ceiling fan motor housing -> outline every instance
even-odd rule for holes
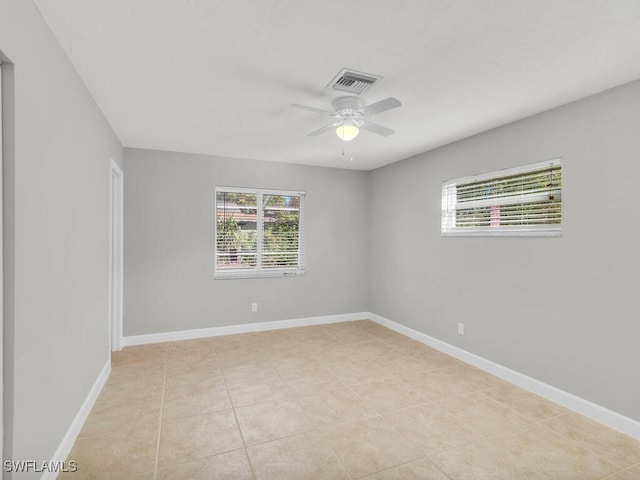
[[[360,111],[362,107],[362,99],[353,96],[337,97],[333,102],[335,110],[335,116],[339,119],[343,121],[346,119],[350,119],[355,124],[359,126],[360,120],[362,115]]]
[[[355,113],[362,108],[362,101],[360,98],[352,96],[347,96],[343,97],[339,97],[334,100],[333,103],[336,113],[340,114],[344,111],[347,111],[351,113]]]

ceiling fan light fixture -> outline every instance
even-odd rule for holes
[[[355,125],[351,124],[344,124],[336,127],[336,134],[341,140],[346,141],[350,141],[354,139],[358,136],[359,132],[359,128]]]

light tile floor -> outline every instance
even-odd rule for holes
[[[133,347],[114,354],[112,372],[67,459],[77,461],[77,473],[63,474],[58,478],[161,480],[306,480],[340,479],[401,480],[459,480],[538,479],[569,480],[640,480],[640,442],[583,417],[368,320]]]

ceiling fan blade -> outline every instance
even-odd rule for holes
[[[364,120],[361,126],[361,128],[365,129],[382,136],[386,137],[394,133],[394,130],[388,128],[373,122],[366,120]]]
[[[333,123],[326,125],[317,130],[313,131],[307,135],[311,137],[318,136],[333,128],[335,128],[335,126]]]
[[[334,113],[332,112],[304,105],[298,104],[291,104],[292,107],[317,113],[332,115]]]
[[[402,106],[401,102],[392,96],[367,106],[363,107],[360,111],[365,115],[369,115],[381,112]]]

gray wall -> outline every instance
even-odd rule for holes
[[[5,179],[5,209],[9,222],[6,246],[10,247],[5,292],[8,296],[5,323],[5,367],[8,382],[5,386],[7,426],[5,444],[7,457],[19,460],[42,460],[51,458],[108,358],[108,158],[121,161],[122,149],[113,132],[32,2],[21,0],[0,0],[0,50],[13,64],[15,109],[13,118],[5,118],[16,128],[12,140],[16,151],[4,159],[9,173]],[[38,473],[19,478],[40,478]]]
[[[126,211],[125,334],[131,335],[370,310],[639,420],[640,390],[637,374],[640,357],[637,303],[640,233],[634,209],[638,202],[635,189],[639,168],[640,83],[636,82],[370,173],[135,150],[126,150],[125,181]],[[108,160],[121,161],[122,147],[32,3],[24,0],[0,0],[0,52],[14,64],[14,118],[6,118],[5,133],[15,130],[5,147],[6,279],[5,342],[5,443],[7,458],[50,459],[108,357]],[[217,184],[307,190],[308,273],[306,277],[213,281],[213,189]],[[564,157],[564,233],[562,238],[440,238],[440,184],[446,179],[558,157]],[[466,336],[455,335],[458,320],[466,323]],[[260,302],[259,313],[249,313],[252,301]]]
[[[365,311],[368,311],[369,243],[369,173],[354,171],[134,149],[125,149],[125,262],[124,335],[135,335]],[[214,250],[215,189],[216,185],[295,190],[305,190],[307,275],[299,277],[223,280],[213,280]],[[258,313],[251,313],[251,302],[259,302]]]
[[[372,173],[371,311],[640,421],[639,347],[640,329],[638,299],[640,266],[637,179],[640,175],[640,82],[634,82],[377,170]],[[563,234],[561,238],[444,238],[440,236],[441,182],[449,179],[556,158],[563,157]],[[456,335],[457,322],[465,322],[466,335]]]

